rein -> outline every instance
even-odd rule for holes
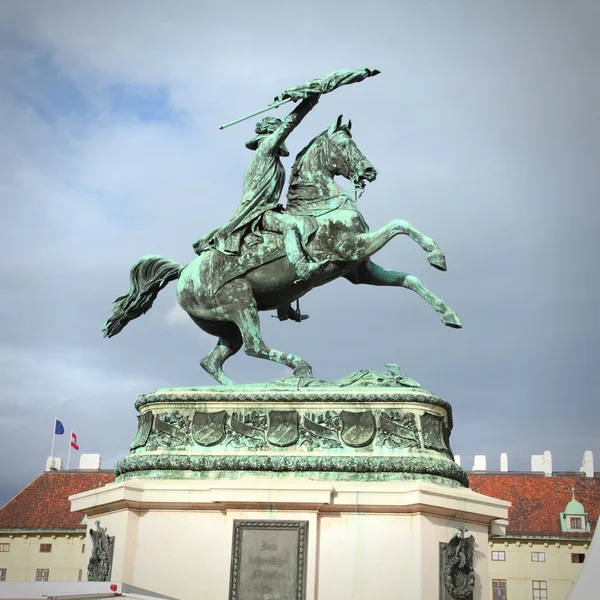
[[[353,163],[348,159],[343,151],[343,149],[330,138],[325,136],[326,143],[336,149],[339,157],[344,161],[349,170],[349,173],[355,173],[351,180],[354,186],[355,201],[358,201],[357,190],[360,189],[364,191],[364,183],[360,184],[358,176],[356,173],[356,167],[362,159],[356,159]]]

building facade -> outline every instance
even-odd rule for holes
[[[69,496],[80,492],[98,487],[114,480],[112,471],[80,471],[49,471],[42,474],[0,509],[0,581],[28,582],[39,581],[85,581],[86,577],[84,563],[87,528],[81,516],[70,511]]]
[[[584,564],[600,511],[600,476],[588,476],[584,473],[526,473],[502,472],[498,473],[472,473],[469,477],[472,489],[486,495],[510,501],[509,521],[504,534],[490,537],[487,553],[490,576],[490,597],[494,600],[564,600],[568,595]]]

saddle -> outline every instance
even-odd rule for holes
[[[282,234],[266,231],[260,231],[262,243],[258,242],[256,232],[248,232],[242,242],[239,254],[233,255],[223,253],[212,247],[205,250],[209,264],[210,271],[213,275],[212,294],[216,292],[227,283],[259,267],[286,256]],[[298,217],[297,222],[302,242],[305,246],[319,227],[313,217]]]

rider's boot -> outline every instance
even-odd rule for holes
[[[319,262],[312,260],[307,260],[301,244],[300,234],[297,228],[291,227],[286,229],[283,235],[284,247],[288,258],[294,267],[300,280],[308,281],[313,273],[318,270],[321,266]]]

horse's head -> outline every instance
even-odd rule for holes
[[[350,119],[347,124],[342,124],[342,115],[340,115],[327,131],[323,135],[324,148],[332,174],[342,176],[351,181],[358,187],[364,187],[366,181],[371,182],[376,179],[377,173],[375,168],[359,149],[352,138],[351,131],[352,124]]]

